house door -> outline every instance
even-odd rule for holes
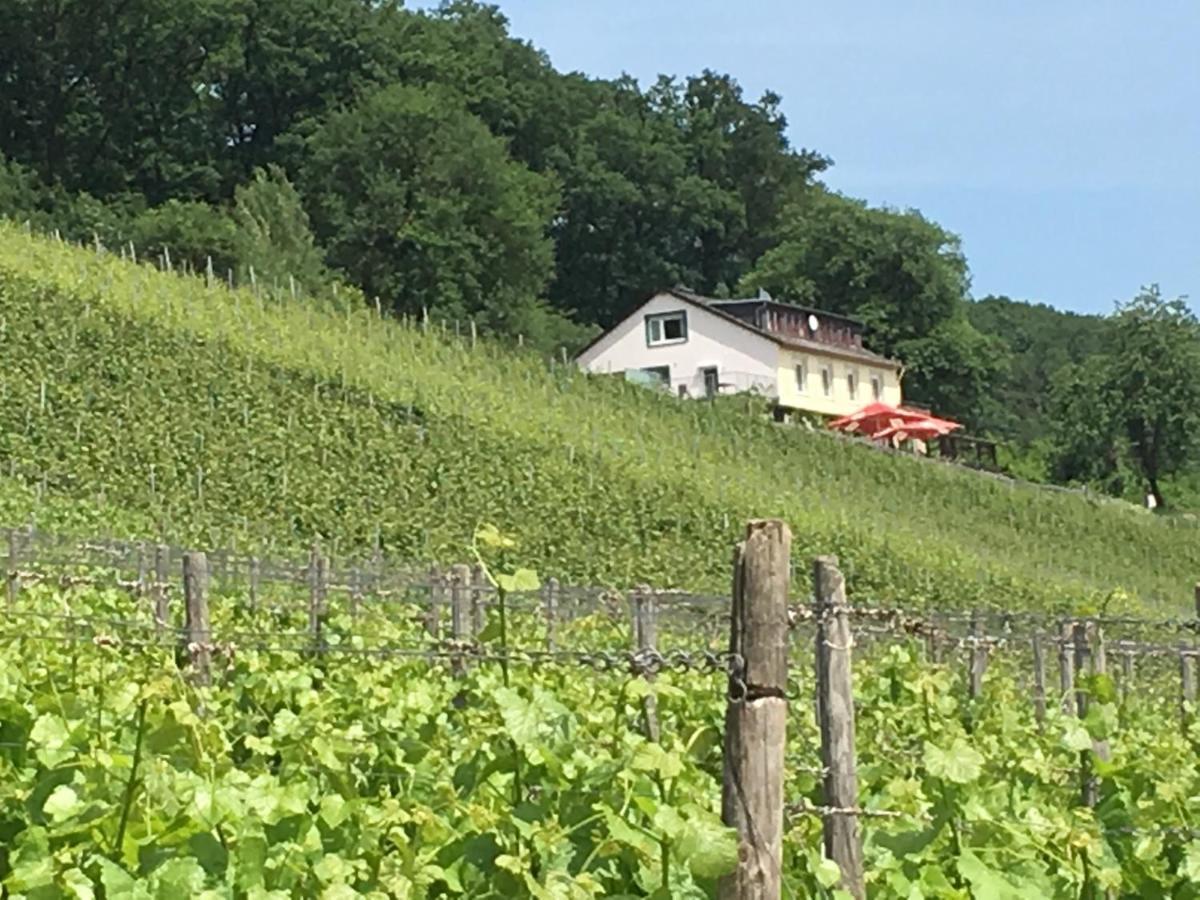
[[[719,391],[719,384],[718,369],[715,367],[709,367],[702,370],[704,385],[704,389],[706,397],[713,397],[717,395]]]

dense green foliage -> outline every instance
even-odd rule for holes
[[[329,282],[324,264],[392,312],[466,320],[548,350],[577,347],[655,291],[679,283],[723,297],[744,286],[765,285],[782,297],[861,316],[870,323],[875,348],[909,358],[909,397],[971,422],[1001,358],[961,315],[969,281],[956,238],[916,214],[869,208],[814,183],[829,160],[790,145],[780,97],[770,92],[751,101],[732,77],[712,71],[641,87],[630,78],[608,81],[557,72],[541,52],[512,36],[498,9],[463,0],[423,13],[363,0],[197,0],[43,4],[20,0],[7,13],[0,62],[0,213],[85,242],[95,232],[109,246],[132,241],[144,257],[169,251],[196,270],[246,279],[251,266],[268,282],[316,292]],[[278,229],[264,229],[246,221],[246,189],[289,200]]]
[[[342,597],[332,597],[323,620],[324,653],[310,651],[302,597],[277,586],[252,610],[238,589],[216,590],[211,602],[214,643],[212,685],[196,686],[171,634],[156,639],[144,607],[122,591],[35,587],[7,608],[0,645],[0,881],[10,893],[31,898],[116,896],[142,898],[443,897],[572,900],[597,897],[709,898],[737,849],[719,820],[724,676],[693,671],[663,672],[653,684],[619,669],[596,672],[568,650],[536,667],[516,651],[507,671],[492,659],[475,663],[456,679],[449,658],[432,659],[420,624],[422,592],[382,602],[367,597],[355,618]],[[1009,650],[992,659],[979,700],[967,700],[961,666],[929,665],[914,643],[860,646],[855,661],[860,807],[887,816],[862,818],[869,895],[881,898],[1044,898],[1191,896],[1200,882],[1200,843],[1189,799],[1200,789],[1195,761],[1196,724],[1181,731],[1172,671],[1140,669],[1132,692],[1119,698],[1107,677],[1080,680],[1091,701],[1085,720],[1063,715],[1052,692],[1045,725],[1038,727],[1026,687],[1028,660]],[[810,638],[793,642],[785,803],[820,806],[818,735],[810,699]],[[828,896],[839,872],[820,855],[820,817],[789,811],[784,836],[784,878],[790,896]],[[560,625],[560,647],[619,651],[629,646],[628,624],[602,610]],[[720,630],[668,616],[661,622],[661,648],[694,651],[722,645]],[[538,618],[509,607],[506,647],[539,647],[542,635]],[[1093,811],[1079,802],[1081,758],[1097,773],[1099,802]],[[642,698],[654,694],[661,731],[657,745],[642,737]],[[493,657],[501,650],[493,603],[481,645]],[[1112,761],[1100,762],[1091,752],[1095,740],[1107,740]]]
[[[1054,377],[1068,364],[1080,364],[1103,352],[1109,324],[1105,317],[1064,312],[1045,305],[1022,302],[1003,297],[990,296],[967,304],[967,316],[976,329],[1001,343],[1007,353],[1009,364],[990,387],[981,412],[985,429],[1026,446],[1049,435],[1053,421],[1049,411],[1050,395]]]
[[[143,527],[210,547],[234,539],[294,544],[322,533],[346,549],[371,546],[377,531],[388,553],[408,558],[462,559],[475,523],[485,517],[519,534],[531,562],[565,580],[724,588],[727,549],[745,518],[777,514],[793,525],[799,558],[836,550],[859,591],[917,604],[1079,606],[1122,586],[1149,602],[1185,602],[1200,564],[1194,528],[1127,507],[1026,489],[948,467],[887,455],[824,435],[776,425],[729,404],[686,403],[494,345],[399,325],[361,309],[326,313],[311,305],[279,303],[48,241],[7,226],[0,231],[0,307],[7,364],[0,372],[0,467],[55,496],[100,500],[142,517]]]

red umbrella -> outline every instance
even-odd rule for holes
[[[943,435],[956,428],[962,427],[959,424],[931,417],[926,420],[914,420],[896,423],[875,432],[870,436],[874,439],[881,440],[895,437],[902,441],[910,438],[914,438],[926,441]]]
[[[881,402],[874,402],[853,413],[828,423],[830,428],[850,432],[861,431],[865,433],[869,433],[877,429],[881,424],[890,422],[891,419],[903,419],[907,417],[901,410]]]
[[[892,407],[885,403],[874,402],[868,404],[857,412],[829,422],[829,427],[839,431],[854,432],[865,434],[875,434],[885,428],[911,424],[919,424],[926,428],[940,428],[945,433],[961,427],[958,423],[932,415],[903,407]]]

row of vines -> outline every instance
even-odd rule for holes
[[[544,638],[537,616],[515,607],[499,629],[494,607],[467,665],[431,653],[421,595],[366,602],[354,612],[333,600],[324,612],[321,652],[309,644],[304,590],[275,586],[250,607],[243,592],[218,592],[211,601],[214,651],[211,684],[196,684],[170,633],[156,636],[145,605],[121,591],[27,587],[0,617],[0,881],[11,897],[476,898],[709,897],[737,854],[734,835],[719,822],[724,676],[701,668],[662,671],[653,682],[620,667],[586,664],[630,647],[629,621],[619,611],[599,610],[561,625],[558,659],[522,656]],[[930,665],[919,641],[863,641],[855,659],[860,804],[870,896],[883,898],[1190,897],[1200,891],[1200,777],[1194,709],[1181,729],[1173,673],[1139,669],[1138,689],[1119,693],[1105,676],[1079,683],[1092,699],[1086,720],[1062,714],[1053,698],[1045,723],[1036,723],[1023,661],[1001,654],[992,661],[981,696],[968,701],[958,658]],[[813,717],[812,642],[798,633],[792,651],[784,861],[787,896],[836,897],[837,868],[821,857],[819,734]],[[697,658],[724,645],[720,632],[662,621],[662,647]],[[1109,742],[1110,761],[1093,760],[1100,799],[1093,809],[1080,803],[1079,758],[1100,738]],[[653,694],[660,728],[658,743],[644,737],[643,702]]]
[[[380,543],[388,556],[429,561],[461,558],[476,523],[488,519],[520,535],[530,562],[573,582],[724,588],[727,549],[746,517],[780,516],[791,524],[800,557],[835,550],[857,591],[909,604],[1067,606],[1173,603],[1184,598],[1200,565],[1194,529],[1114,506],[1024,489],[949,467],[898,459],[770,423],[741,407],[681,402],[468,338],[466,323],[429,329],[380,319],[373,311],[324,311],[297,303],[283,305],[121,260],[112,253],[71,247],[0,224],[0,474],[8,511],[39,516],[34,502],[113,510],[126,532],[204,545],[300,545],[320,534],[350,549]]]

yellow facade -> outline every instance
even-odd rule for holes
[[[900,372],[893,366],[814,352],[805,352],[779,347],[778,372],[778,403],[783,407],[834,416],[847,415],[876,400],[895,406],[902,403]]]

